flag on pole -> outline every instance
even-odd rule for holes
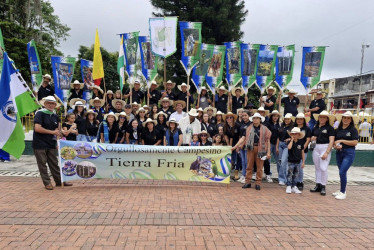
[[[242,82],[242,86],[246,94],[248,93],[248,89],[256,82],[257,60],[257,59],[259,52],[260,45],[258,44],[254,44],[242,43],[241,45],[240,43],[241,55],[241,62]]]
[[[211,90],[213,94],[214,96],[215,94],[215,89],[221,86],[223,75],[223,71],[224,59],[226,50],[226,46],[224,45],[214,45],[213,48],[213,54],[211,60],[210,59],[208,70],[205,79],[207,84]]]
[[[295,46],[293,45],[290,45],[286,46],[282,46],[278,47],[277,58],[275,65],[276,69],[276,73],[275,80],[279,87],[283,89],[287,87],[287,85],[291,82],[293,74],[294,58],[295,50]]]
[[[325,52],[325,47],[320,46],[322,47],[303,47],[302,67],[301,72],[301,79],[300,79],[305,89],[311,89],[316,85],[317,85],[320,80],[320,77],[323,65],[324,58]]]
[[[39,107],[32,93],[18,71],[14,68],[9,59],[6,52],[3,53],[4,58],[1,78],[0,83],[0,107],[2,111],[0,114],[0,122],[2,131],[0,134],[0,148],[17,158],[21,156],[25,147],[24,138],[25,138],[22,124],[20,118],[25,115],[35,110]]]
[[[269,86],[273,79],[273,77],[275,62],[277,54],[278,46],[276,45],[260,45],[258,58],[257,62],[257,66],[256,77],[257,85],[261,91],[262,93],[265,89],[265,88]]]
[[[31,79],[34,92],[35,91],[37,91],[40,84],[41,84],[42,80],[42,71],[39,57],[36,45],[34,40],[31,40],[27,45],[28,58],[29,60],[31,75]]]
[[[119,75],[120,79],[120,89],[122,93],[123,87],[123,85],[125,81],[125,58],[123,44],[123,36],[121,36],[121,42],[119,51],[119,55],[117,63],[117,71]]]
[[[94,78],[95,85],[100,86],[101,80],[102,79],[104,78],[104,73],[102,57],[100,49],[100,44],[98,30],[96,30],[95,40],[94,49],[93,68],[93,80]]]
[[[195,67],[193,69],[192,75],[192,79],[191,79],[195,86],[198,92],[200,93],[200,90],[206,78],[206,77],[211,60],[212,56],[213,58],[214,45],[210,44],[201,43],[200,45],[199,56],[199,64]],[[210,86],[213,92],[216,86]]]
[[[170,56],[176,52],[177,48],[176,49],[177,27],[178,17],[158,17],[156,18],[149,18],[149,22],[150,34],[152,52],[164,58],[166,58]]]
[[[232,87],[236,87],[242,79],[241,64],[240,42],[225,42],[226,48],[226,79],[229,87],[229,91],[231,91]]]
[[[3,64],[3,60],[4,56],[3,55],[5,51],[5,47],[4,45],[3,38],[1,30],[1,27],[0,29],[0,75],[1,77],[1,73]]]
[[[138,38],[139,42],[139,46],[141,58],[142,69],[142,73],[147,82],[148,89],[149,87],[150,89],[150,85],[153,80],[157,77],[158,73],[157,74],[159,56],[156,55],[152,52],[150,38],[147,36],[139,36]]]
[[[199,49],[201,42],[202,38],[201,34],[202,24],[201,22],[188,22],[183,21],[179,22],[181,39],[182,50],[181,63],[187,74],[190,74],[193,67],[199,59]]]
[[[70,85],[72,81],[75,67],[75,58],[73,57],[67,57],[65,58],[61,56],[51,56],[51,60],[53,76],[54,79],[55,93],[66,106],[71,86]]]

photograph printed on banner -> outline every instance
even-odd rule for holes
[[[125,40],[126,48],[127,58],[127,62],[129,65],[133,65],[136,64],[136,58],[137,44],[137,40],[134,36],[133,38],[128,38],[130,39]]]
[[[210,50],[202,50],[200,54],[200,58],[199,63],[196,68],[196,74],[202,76],[207,74],[208,69],[210,60],[212,53],[212,51]]]
[[[222,57],[222,53],[220,52],[214,52],[213,56],[210,63],[208,71],[208,76],[211,77],[218,77],[220,74],[220,70]]]
[[[292,50],[288,50],[284,48],[281,52],[277,52],[277,56],[278,64],[279,75],[290,75],[291,73],[292,66],[293,62],[293,52]]]
[[[248,76],[249,76],[254,74],[255,66],[257,55],[257,50],[251,49],[244,49],[243,52],[243,62],[244,60],[243,70],[242,74]]]
[[[57,68],[58,78],[58,88],[61,89],[69,90],[70,88],[70,84],[72,80],[73,74],[73,65],[68,63],[56,63],[58,64],[56,68]]]
[[[0,45],[0,60],[3,60],[4,59],[4,55],[3,57],[4,51],[3,49]]]
[[[29,52],[29,56],[30,66],[31,74],[38,74],[40,73],[39,68],[39,66],[35,49],[35,47],[31,46]],[[0,49],[1,51],[1,47]]]
[[[197,29],[185,29],[183,30],[184,38],[184,56],[195,56],[197,52],[199,43],[199,30]]]
[[[274,55],[274,51],[264,50],[260,51],[259,50],[258,66],[257,75],[262,76],[270,76],[271,72],[271,69],[273,61]]]
[[[239,67],[239,63],[240,55],[239,48],[228,48],[227,51],[229,66],[229,73],[232,74],[238,74],[240,71]]]
[[[315,77],[319,75],[319,72],[322,55],[322,52],[308,52],[305,54],[304,73],[304,77]]]
[[[87,179],[87,178],[91,178],[95,176],[97,168],[96,167],[92,162],[87,161],[83,161],[79,163],[78,164],[76,168],[76,173],[77,173],[79,177]]]
[[[151,48],[151,43],[149,42],[144,42],[142,43],[141,44],[143,53],[143,57],[147,66],[147,69],[153,69],[155,65],[155,55],[152,53]]]
[[[94,84],[92,72],[92,65],[91,67],[87,66],[83,66],[83,74],[84,78],[83,76],[84,83],[87,89],[88,88],[94,86]]]

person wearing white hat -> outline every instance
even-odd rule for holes
[[[338,127],[335,132],[336,134],[335,138],[334,147],[336,150],[336,161],[339,169],[340,183],[340,190],[333,193],[336,199],[341,200],[346,198],[347,173],[353,162],[355,158],[355,147],[357,146],[359,137],[357,129],[355,128],[355,124],[358,124],[359,116],[353,115],[349,110],[342,115],[336,115],[336,117],[340,122]]]
[[[157,122],[156,129],[157,130],[162,134],[162,139],[167,129],[167,127],[166,123],[168,119],[168,115],[162,111],[161,111],[156,114],[155,118]]]
[[[126,105],[125,101],[124,101],[120,99],[113,99],[112,102],[112,108],[113,106],[112,110],[108,111],[111,112],[116,113],[120,113],[124,110],[124,106]]]
[[[319,114],[313,114],[317,122],[315,126],[312,131],[312,135],[311,142],[315,145],[312,156],[315,167],[316,186],[309,191],[314,192],[320,192],[321,195],[326,195],[326,187],[328,176],[327,170],[331,157],[331,151],[333,147],[335,138],[335,131],[331,124],[333,124],[335,116],[331,115],[326,111],[323,111]]]
[[[59,116],[55,113],[55,109],[59,105],[53,96],[47,96],[40,101],[40,103],[44,108],[36,112],[34,119],[34,129],[32,146],[42,181],[47,190],[54,190],[48,172],[48,167],[57,186],[61,186],[61,182],[60,169],[58,165],[58,160],[57,141],[62,135],[61,133],[60,120]],[[71,186],[73,184],[67,183],[63,183],[67,186]]]
[[[182,131],[178,128],[178,123],[175,118],[170,118],[167,122],[168,129],[166,130],[164,138],[164,146],[181,146],[183,141],[183,135]]]
[[[250,188],[251,186],[252,173],[255,162],[257,167],[256,176],[255,186],[256,190],[261,190],[260,185],[262,180],[263,166],[264,160],[271,157],[270,152],[270,142],[271,132],[266,126],[260,123],[265,122],[265,118],[258,113],[255,113],[249,120],[253,123],[249,125],[246,131],[245,145],[247,150],[247,169],[245,181],[245,185],[241,188]]]
[[[45,74],[43,77],[43,79],[40,85],[37,93],[38,101],[42,100],[45,97],[50,96],[54,96],[55,94],[54,88],[50,85],[50,83],[52,79],[50,75],[49,74]]]
[[[92,107],[92,109],[97,115],[96,119],[100,122],[102,122],[105,111],[104,111],[103,107],[105,104],[104,100],[97,97],[95,99],[91,99],[89,102]]]
[[[189,146],[192,138],[193,133],[194,134],[199,134],[201,131],[201,124],[197,118],[198,114],[196,109],[192,109],[188,112],[188,116],[187,116],[183,118],[179,121],[179,126],[183,134],[183,145]]]
[[[182,84],[178,86],[178,88],[180,91],[177,95],[176,100],[178,100],[185,101],[187,104],[187,97],[188,99],[188,109],[189,111],[192,104],[193,104],[194,100],[189,90],[190,90],[190,85],[189,87],[186,83],[182,83]],[[182,110],[186,112],[186,109]]]
[[[91,99],[95,99],[97,96],[99,99],[103,99],[104,95],[103,97],[104,91],[99,87],[101,86],[94,85],[92,88],[92,94]]]
[[[170,115],[169,119],[176,118],[174,119],[178,122],[183,118],[188,116],[186,112],[185,112],[182,110],[186,107],[186,103],[184,101],[178,100],[173,102],[175,103],[174,104],[175,112],[174,112]]]
[[[114,144],[117,142],[118,136],[118,126],[116,126],[117,116],[112,112],[109,113],[104,115],[104,119],[102,123],[101,122],[99,130],[100,136],[100,142],[103,143],[107,143]]]
[[[315,123],[316,125],[316,121],[314,118],[314,114],[319,114],[324,110],[326,109],[326,105],[324,100],[323,99],[323,93],[322,91],[318,91],[316,94],[315,98],[311,102],[309,106],[309,108],[305,108],[304,112],[310,112],[310,115],[311,119],[309,122],[309,126],[310,128],[314,128]]]
[[[298,94],[293,90],[289,90],[288,92],[288,96],[281,99],[281,103],[284,104],[284,114],[288,114],[289,113],[295,116],[297,115],[298,111],[297,109],[300,102],[299,98],[298,98],[294,95]],[[283,92],[280,90],[278,98],[281,98]]]
[[[86,141],[86,136],[85,132],[86,128],[86,115],[85,113],[86,103],[84,100],[80,99],[72,99],[70,103],[73,109],[73,113],[74,113],[76,117],[75,122],[77,125],[78,134],[77,137],[77,141]]]
[[[171,115],[171,114],[175,112],[172,106],[173,105],[173,101],[168,98],[169,97],[165,97],[163,98],[158,102],[161,104],[161,108],[160,111],[162,111],[167,114],[168,118],[168,120]]]
[[[267,88],[267,95],[265,96],[260,97],[259,103],[264,105],[264,109],[267,110],[271,113],[274,109],[276,103],[276,99],[275,95],[274,95],[276,91],[274,87],[271,86]]]
[[[200,92],[197,99],[196,108],[198,109],[200,108],[204,110],[204,109],[210,105],[212,101],[211,102],[211,97],[209,96],[207,88],[204,86],[203,85],[200,89]]]
[[[149,104],[151,105],[155,104],[157,105],[162,96],[159,90],[157,90],[158,85],[156,81],[152,81],[150,87],[149,92],[147,93],[149,100]]]
[[[94,110],[88,110],[86,113],[86,131],[87,141],[92,142],[97,142],[97,139],[98,131],[101,121],[100,121],[97,119],[98,115]]]
[[[124,93],[124,98],[127,98],[127,104],[130,104],[130,96],[132,96],[132,100],[131,100],[134,104],[134,102],[139,103],[143,103],[143,102],[145,95],[141,90],[140,80],[135,80],[134,83],[134,87],[133,87],[130,92],[130,88],[126,90],[125,95]]]
[[[242,108],[246,106],[248,101],[248,97],[245,93],[244,89],[240,87],[234,87],[229,94],[231,98],[230,99],[230,105],[233,113],[236,114],[238,109]]]
[[[176,83],[171,81],[172,80],[168,80],[165,84],[164,82],[164,86],[166,90],[161,91],[162,95],[162,98],[164,98],[166,97],[173,101],[176,100],[176,95],[173,91],[174,87],[175,89]]]
[[[296,180],[298,176],[299,172],[299,166],[301,161],[301,168],[304,168],[305,164],[304,147],[304,142],[300,140],[306,135],[298,127],[294,127],[289,133],[291,139],[288,145],[288,151],[287,184],[286,193],[295,193],[300,194],[301,192],[296,185]]]
[[[112,90],[108,90],[104,95],[105,105],[105,111],[108,112],[113,108],[112,104],[112,100],[116,99],[115,97],[114,99],[114,94]]]
[[[72,83],[71,84],[71,93],[68,99],[69,103],[70,101],[70,100],[78,98],[79,99],[83,99],[83,91],[84,83],[81,83],[77,80],[76,80]]]
[[[123,144],[123,143],[125,140],[125,135],[128,125],[129,119],[128,121],[129,116],[125,113],[127,112],[123,112],[115,114],[117,117],[117,121],[116,125],[118,129],[118,135],[116,143],[119,144]]]
[[[228,92],[224,86],[222,86],[216,89],[217,93],[218,92],[215,96],[215,106],[217,110],[222,112],[223,113],[227,113],[228,97],[227,92]]]
[[[156,146],[161,145],[162,140],[163,138],[162,134],[158,131],[156,129],[157,121],[149,118],[143,123],[144,130],[143,128],[142,137],[142,145],[151,145]]]

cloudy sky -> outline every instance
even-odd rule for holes
[[[321,80],[353,75],[360,72],[361,48],[362,43],[373,45],[365,51],[365,56],[363,72],[374,70],[374,34],[373,30],[374,24],[374,0],[360,0],[356,1],[346,0],[245,0],[245,5],[249,12],[245,23],[241,26],[244,33],[243,41],[251,43],[273,44],[282,45],[295,44],[297,49],[295,61],[295,67],[292,85],[295,86],[299,85],[302,46],[329,46],[326,51],[325,60]],[[94,5],[91,0],[51,0],[56,14],[60,17],[61,21],[71,27],[70,36],[61,46],[61,51],[66,55],[77,56],[79,45],[91,46],[94,42],[95,28],[99,29],[101,46],[110,51],[117,51],[119,46],[119,38],[115,34],[136,31],[140,31],[142,35],[148,35],[148,18],[152,16],[153,8],[148,0],[115,0],[95,1]]]

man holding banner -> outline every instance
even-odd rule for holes
[[[51,79],[52,81],[51,75],[47,74],[46,73],[43,77],[43,80],[41,84],[37,93],[38,101],[42,100],[45,97],[50,96],[54,96],[55,92],[53,88],[50,85]]]

